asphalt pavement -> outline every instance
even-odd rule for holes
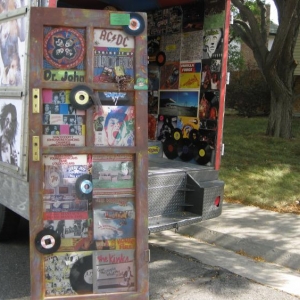
[[[166,231],[149,235],[150,260],[149,267],[149,300],[156,300],[223,300],[227,299],[248,300],[295,300],[300,298],[300,275],[297,257],[299,253],[298,249],[300,228],[300,216],[289,214],[282,214],[261,210],[257,208],[225,203],[221,217],[180,228],[178,232]],[[22,237],[16,241],[0,244],[0,300],[30,300],[30,292],[28,225],[24,221],[21,230]]]

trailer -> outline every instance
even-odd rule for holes
[[[222,142],[226,85],[230,4],[230,0],[125,1],[117,0],[95,1],[71,1],[3,0],[0,6],[0,192],[0,241],[16,237],[20,217],[30,221],[31,299],[148,299],[148,235],[162,230],[173,229],[217,217],[222,213],[224,182],[218,178],[223,150]]]

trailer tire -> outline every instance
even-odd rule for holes
[[[0,204],[0,241],[6,241],[15,238],[18,228],[20,220],[20,216],[11,210],[4,206]]]

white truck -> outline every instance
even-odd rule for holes
[[[225,93],[230,0],[176,1],[170,5],[168,1],[56,1],[2,0],[0,7],[0,36],[1,42],[0,67],[0,241],[16,236],[20,217],[29,220],[31,249],[32,299],[87,299],[82,297],[100,298],[105,294],[106,299],[130,299],[133,295],[147,300],[148,256],[148,233],[175,228],[219,216],[222,211],[224,184],[218,177],[223,146],[222,141]],[[171,99],[181,115],[174,115],[174,109],[168,112],[168,105],[160,105],[159,99]],[[54,275],[53,271],[61,261],[64,266]],[[77,257],[73,264],[68,263],[71,257]]]

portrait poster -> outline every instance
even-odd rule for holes
[[[1,41],[0,69],[0,87],[20,87],[20,88],[24,85],[25,75],[25,65],[26,63],[25,58],[27,57],[26,52],[26,31],[28,20],[28,16],[22,16],[17,18],[13,18],[8,21],[2,22],[1,25],[0,37]]]
[[[22,130],[22,126],[23,126],[21,117],[23,112],[23,101],[20,99],[0,99],[0,144],[1,146],[0,161],[6,164],[13,166],[20,167],[21,157],[21,145],[22,141],[21,138],[23,133]]]

